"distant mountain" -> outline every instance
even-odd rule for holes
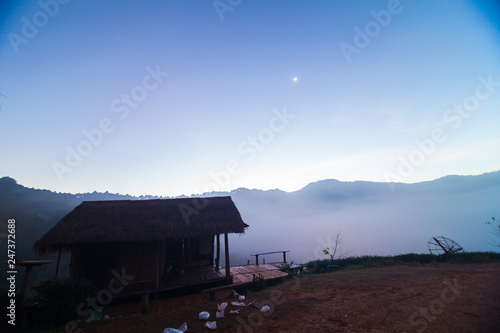
[[[312,183],[295,192],[251,190],[243,188],[230,192],[206,193],[207,196],[231,195],[244,220],[250,227],[244,235],[230,235],[231,264],[247,263],[250,253],[280,250],[291,250],[288,259],[301,262],[324,257],[322,250],[331,245],[332,236],[339,230],[345,234],[343,248],[353,250],[354,255],[376,254],[380,255],[427,251],[426,244],[429,238],[436,235],[444,235],[454,239],[467,250],[499,250],[488,243],[489,230],[484,224],[492,216],[500,217],[500,171],[475,176],[448,176],[432,181],[410,184],[393,184],[363,181],[345,182],[334,180],[325,180]],[[24,187],[8,176],[0,179],[0,244],[6,244],[7,219],[16,219],[16,255],[18,259],[34,257],[30,250],[37,240],[66,214],[83,201],[98,200],[154,199],[159,197],[151,196],[134,197],[129,195],[96,192],[75,194],[61,193]],[[53,277],[55,264],[35,268],[34,275],[39,278]],[[61,275],[67,274],[68,257],[62,257]],[[7,261],[7,251],[1,251],[0,260]],[[0,274],[1,281],[5,281],[5,269]],[[267,260],[280,260],[279,256]]]
[[[231,249],[244,254],[274,250],[291,249],[289,257],[297,262],[325,257],[321,251],[332,244],[331,240],[339,229],[345,234],[343,247],[348,250],[353,249],[353,255],[377,254],[384,255],[414,252],[427,252],[427,242],[432,236],[443,235],[454,239],[468,251],[498,251],[498,248],[488,243],[491,230],[484,225],[493,216],[500,216],[500,171],[475,176],[448,176],[436,180],[412,184],[393,184],[361,181],[347,182],[328,180],[311,183],[299,191],[288,193],[277,191],[236,191],[231,194],[246,223],[250,225],[248,232]]]

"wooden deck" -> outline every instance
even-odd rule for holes
[[[288,273],[279,271],[280,264],[261,264],[259,265],[250,265],[236,266],[229,268],[233,277],[233,284],[229,284],[214,288],[214,299],[223,299],[228,295],[231,289],[253,284],[253,273],[258,277],[260,273],[265,282],[287,277]],[[150,301],[149,313],[167,313],[173,310],[206,303],[208,301],[207,294],[209,290],[205,290],[206,292],[159,299]],[[137,313],[141,311],[141,305],[138,301],[129,303],[105,307],[103,313],[112,316]],[[221,276],[225,277],[225,268],[221,268],[219,272]]]
[[[188,270],[187,269],[183,275],[173,276],[160,281],[160,288],[177,287],[181,287],[195,285],[208,282],[224,279],[226,278],[225,271],[221,270],[217,271],[213,265],[207,265]]]
[[[280,271],[281,264],[263,264],[261,265],[247,265],[230,267],[230,272],[232,279],[232,283],[219,286],[214,288],[204,289],[202,294],[206,295],[209,301],[213,301],[217,298],[217,294],[222,295],[232,289],[241,287],[254,285],[258,288],[261,288],[266,285],[266,282],[287,277],[290,274]],[[221,268],[220,271],[225,273],[225,268]]]
[[[288,273],[280,271],[280,264],[261,264],[259,265],[247,265],[230,267],[230,271],[233,278],[233,286],[252,283],[254,280],[254,276],[257,278],[261,277],[264,281],[269,280],[273,280],[283,278],[288,276]],[[221,269],[221,272],[226,270]]]
[[[168,283],[167,280],[160,281],[160,289],[155,289],[153,281],[142,282],[135,285],[127,286],[124,292],[116,296],[140,295],[144,293],[144,289],[150,292],[156,292],[181,288],[188,286],[199,285],[200,287],[207,286],[212,289],[204,289],[202,293],[196,293],[150,301],[150,312],[155,313],[164,313],[172,309],[176,309],[197,304],[202,304],[209,300],[207,296],[216,299],[221,299],[227,296],[231,289],[254,284],[254,277],[263,279],[264,282],[280,279],[287,277],[290,274],[280,271],[280,264],[261,264],[259,265],[247,265],[230,267],[230,271],[233,279],[233,283],[226,283],[229,281],[225,276],[225,268],[222,268],[217,272],[213,266],[200,268],[203,270],[202,275],[195,274],[195,271],[188,271],[185,273],[192,273],[173,278]],[[137,302],[134,302],[105,307],[105,313],[112,316],[122,314],[136,313],[141,311],[141,303]],[[211,288],[207,282],[220,281],[219,287]],[[143,284],[147,282],[147,286]]]
[[[190,287],[194,287],[199,286],[200,290],[214,287],[214,284],[222,289],[229,288],[233,288],[244,285],[249,285],[255,282],[255,279],[260,279],[264,281],[268,281],[287,277],[288,273],[280,271],[280,264],[262,264],[258,265],[247,265],[230,267],[230,272],[232,279],[225,276],[225,268],[220,268],[218,272],[214,266],[209,265],[196,268],[191,270],[187,270],[183,275],[169,277],[160,281],[157,288],[154,281],[143,281],[130,283],[118,297],[122,297],[173,290]]]
[[[282,279],[290,275],[288,273],[280,271],[281,264],[263,264],[259,265],[247,265],[230,267],[230,272],[233,279],[233,283],[213,288],[203,290],[203,293],[207,295],[210,302],[217,298],[217,294],[221,295],[231,289],[246,286],[255,285],[259,288],[266,284],[267,281],[272,281],[278,279]],[[221,269],[221,271],[225,271],[225,269]]]
[[[201,290],[206,285],[208,286],[212,284],[230,284],[233,278],[229,277],[226,277],[224,269],[217,271],[213,265],[207,265],[192,269],[186,270],[184,274],[176,276],[169,276],[159,281],[158,288],[155,284],[155,281],[146,281],[132,282],[116,297],[126,297],[130,296],[174,290],[199,286]]]

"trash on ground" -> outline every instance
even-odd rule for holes
[[[224,311],[227,306],[227,302],[224,302],[217,306],[216,318],[223,318],[224,316]]]
[[[232,305],[237,306],[248,306],[255,302],[255,300],[251,301],[250,303],[246,304],[242,302],[235,301],[231,302]]]
[[[236,310],[230,310],[229,313],[232,314],[239,314],[240,309]]]
[[[207,320],[210,316],[210,314],[208,312],[204,311],[202,312],[200,312],[199,315],[199,319],[202,320]]]
[[[240,295],[238,298],[239,301],[244,301],[245,300],[245,296],[244,295]]]
[[[234,301],[230,303],[233,305],[236,306],[247,306],[245,303],[236,301]]]
[[[213,322],[208,321],[205,323],[205,327],[209,328],[210,329],[215,329],[217,328],[216,321],[211,321]]]
[[[166,328],[163,333],[182,333],[186,331],[187,331],[187,324],[185,321],[179,328],[179,329],[170,328]]]
[[[261,309],[260,311],[262,312],[266,312],[270,311],[270,307],[268,305],[264,305]]]

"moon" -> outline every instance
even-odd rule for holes
[[[298,77],[293,77],[293,82],[297,82],[298,81]]]

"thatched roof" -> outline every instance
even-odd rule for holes
[[[153,241],[173,238],[194,237],[204,235],[212,235],[226,233],[243,233],[248,226],[242,219],[231,197],[211,197],[207,198],[190,198],[146,200],[92,201],[86,201],[82,203],[64,217],[39,240],[35,244],[33,250],[38,256],[70,249],[72,245],[87,243],[117,242]]]

